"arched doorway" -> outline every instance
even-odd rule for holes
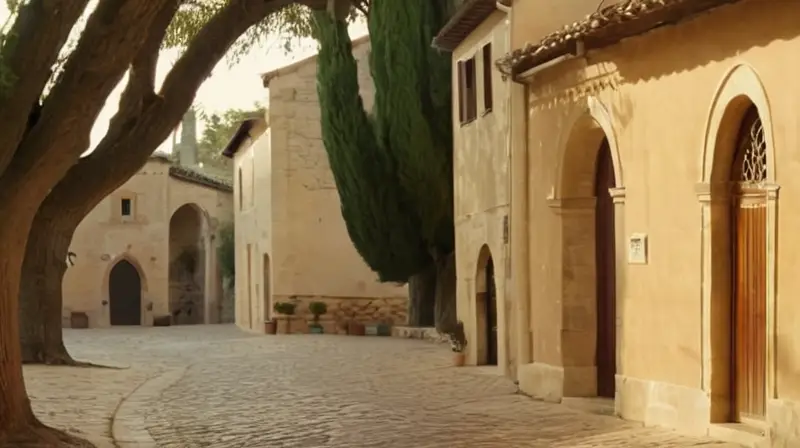
[[[597,154],[595,181],[595,252],[597,333],[596,352],[597,396],[613,398],[615,394],[616,354],[616,264],[614,203],[609,190],[615,187],[613,162],[607,139],[604,139]]]
[[[767,399],[776,398],[776,338],[775,327],[777,220],[778,186],[775,182],[775,151],[769,102],[761,81],[753,68],[741,63],[727,73],[715,95],[708,119],[706,139],[703,152],[702,177],[697,193],[702,207],[701,245],[703,282],[702,287],[704,374],[703,386],[711,399],[711,423],[737,422],[761,424],[765,419]]]
[[[766,179],[766,144],[761,121],[757,109],[751,105],[742,120],[730,174],[733,190],[731,205],[732,252],[733,256],[732,271],[732,331],[733,353],[732,378],[733,418],[736,422],[749,417],[764,418],[766,410],[766,240],[767,202],[763,184]]]
[[[493,260],[490,250],[487,245],[483,245],[479,254],[475,281],[476,287],[477,349],[477,365],[498,365],[497,296]]]
[[[185,204],[177,209],[171,217],[169,227],[169,309],[174,325],[199,324],[204,323],[206,295],[205,287],[206,279],[206,260],[205,215],[199,207],[193,204]]]
[[[565,141],[557,197],[551,205],[560,217],[561,231],[561,258],[562,272],[560,280],[562,315],[561,322],[561,353],[565,375],[582,375],[593,370],[596,381],[570,381],[564,383],[563,395],[567,397],[596,396],[614,398],[616,390],[617,356],[616,300],[617,278],[616,236],[617,232],[616,211],[611,190],[620,189],[618,157],[606,130],[609,124],[602,126],[594,117],[604,117],[602,106],[596,101],[589,101],[589,107],[578,111],[577,118]]]
[[[110,317],[110,325],[114,326],[131,325],[141,325],[141,317],[142,313],[141,308],[142,302],[141,297],[142,285],[141,278],[138,271],[134,265],[123,258],[113,266],[109,275],[109,295]]]

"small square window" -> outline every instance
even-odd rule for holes
[[[132,202],[130,198],[125,198],[121,199],[121,215],[124,217],[128,217],[132,216]]]

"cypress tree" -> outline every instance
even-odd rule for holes
[[[384,281],[411,282],[412,311],[418,324],[429,324],[436,304],[436,326],[447,331],[455,322],[455,291],[452,166],[451,67],[450,57],[431,48],[431,40],[452,14],[452,0],[372,0],[368,18],[371,43],[370,67],[375,87],[375,105],[371,116],[365,111],[359,95],[356,62],[346,24],[324,13],[315,14],[316,36],[321,46],[318,61],[318,90],[322,115],[322,135],[340,195],[343,215],[353,243],[366,262]]]

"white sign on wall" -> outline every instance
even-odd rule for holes
[[[628,260],[629,264],[647,264],[648,251],[647,244],[647,235],[642,233],[634,233],[629,237],[628,252]]]

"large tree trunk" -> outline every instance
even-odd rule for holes
[[[436,324],[436,329],[441,333],[449,333],[455,330],[457,321],[456,294],[456,278],[455,253],[450,253],[437,261],[435,310]]]
[[[68,353],[63,341],[62,320],[62,282],[67,268],[66,259],[69,246],[75,227],[72,223],[81,220],[52,215],[48,207],[41,207],[35,218],[30,232],[23,264],[20,289],[20,333],[23,363],[36,363],[56,365],[78,365]]]
[[[92,446],[58,430],[46,427],[34,416],[23,378],[21,358],[21,348],[19,339],[18,304],[21,270],[27,236],[33,217],[20,203],[24,203],[31,198],[24,197],[24,193],[15,195],[8,192],[0,197],[0,216],[3,216],[3,222],[0,226],[0,294],[0,317],[3,321],[0,325],[0,447],[37,447]]]
[[[411,277],[408,283],[409,300],[408,307],[408,325],[414,327],[430,327],[435,325],[435,318],[434,311],[436,298],[437,278],[437,268],[435,264],[431,264],[427,269]]]

